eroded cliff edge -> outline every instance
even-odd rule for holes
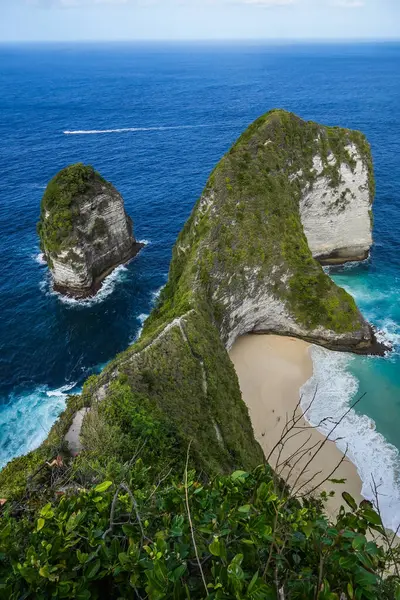
[[[376,346],[373,332],[358,310],[352,297],[333,283],[313,257],[334,262],[366,258],[372,241],[370,215],[374,193],[374,183],[370,148],[364,136],[359,132],[322,126],[304,121],[292,114],[279,110],[268,113],[252,124],[220,162],[210,177],[203,194],[177,241],[171,266],[169,282],[162,296],[159,308],[152,315],[148,323],[154,324],[180,312],[183,298],[190,307],[206,305],[211,319],[217,328],[225,347],[229,349],[238,336],[250,332],[268,332],[297,336],[334,349],[362,352],[373,351]]]
[[[368,252],[371,237],[369,213],[374,193],[372,165],[369,145],[361,133],[309,123],[285,111],[272,111],[252,124],[216,167],[174,247],[168,282],[138,341],[109,364],[100,375],[89,379],[81,396],[70,398],[67,410],[54,427],[44,445],[29,456],[13,461],[0,475],[0,490],[10,481],[21,479],[57,445],[62,444],[75,413],[84,406],[91,408],[82,426],[82,454],[86,462],[105,463],[129,460],[122,449],[105,453],[104,444],[95,440],[93,422],[86,426],[91,414],[96,416],[98,428],[108,428],[106,407],[114,406],[120,396],[128,394],[133,406],[146,406],[146,411],[163,416],[173,434],[178,456],[191,444],[191,455],[196,466],[206,473],[225,472],[233,468],[251,468],[263,461],[262,451],[255,441],[247,409],[241,398],[237,377],[227,352],[237,337],[245,333],[271,332],[296,336],[333,349],[366,353],[383,350],[376,342],[372,329],[359,312],[352,297],[333,283],[312,254],[321,257],[321,250],[312,236],[328,223],[323,258],[343,252],[343,261]],[[355,222],[363,218],[362,239],[352,235],[352,229],[339,241],[340,227],[335,234],[336,217],[345,216],[350,208]],[[348,186],[352,176],[354,185],[344,199],[342,185]],[[117,415],[111,426],[124,429],[126,423],[119,423]],[[304,204],[312,211],[313,221],[305,215]]]
[[[42,199],[40,221],[38,225],[41,247],[52,275],[54,288],[61,293],[78,298],[82,298],[93,295],[98,291],[104,278],[118,265],[126,262],[136,255],[142,246],[134,239],[132,219],[126,214],[122,197],[116,189],[91,167],[78,163],[63,169],[49,183]]]

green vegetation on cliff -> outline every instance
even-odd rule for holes
[[[50,181],[43,196],[41,204],[41,216],[37,227],[41,242],[42,249],[49,253],[58,253],[70,240],[74,227],[74,221],[79,214],[79,210],[75,199],[84,197],[99,184],[108,184],[95,169],[78,162],[62,170]]]
[[[252,302],[262,297],[279,302],[282,311],[304,337],[327,343],[340,334],[348,350],[361,345],[366,326],[351,297],[328,278],[309,250],[299,216],[299,201],[305,186],[314,183],[313,156],[320,155],[332,186],[338,177],[329,155],[352,166],[352,158],[345,149],[351,140],[369,157],[365,138],[359,133],[307,123],[284,111],[274,111],[253,123],[213,171],[203,194],[175,245],[167,284],[138,341],[109,364],[100,375],[89,378],[80,397],[73,397],[44,444],[26,457],[15,459],[0,474],[0,497],[7,498],[0,534],[0,572],[5,583],[2,589],[8,600],[20,598],[204,598],[229,599],[296,598],[334,600],[345,592],[351,600],[373,599],[384,593],[381,573],[390,557],[363,538],[368,526],[381,526],[377,516],[361,508],[353,516],[342,511],[336,524],[328,521],[319,502],[297,501],[267,467],[258,467],[263,461],[226,347],[229,336],[253,330]],[[52,247],[61,248],[73,206],[72,196],[63,193],[64,176],[46,191],[41,210],[55,206],[55,220],[42,219],[41,234]],[[63,439],[77,410],[88,407],[82,430],[83,451],[75,458],[70,457]],[[92,176],[83,166],[76,166],[69,175],[82,193]],[[188,447],[190,452],[189,483],[181,485]],[[48,465],[58,455],[63,462],[54,469]],[[250,305],[244,325],[239,311]],[[285,589],[282,597],[277,582]]]
[[[271,295],[281,300],[298,323],[308,329],[323,327],[337,334],[356,331],[360,328],[361,318],[352,297],[335,285],[313,258],[303,231],[298,204],[306,186],[312,186],[318,176],[313,166],[313,157],[321,156],[325,174],[333,186],[337,185],[340,174],[339,167],[343,162],[353,167],[354,160],[345,147],[353,142],[364,156],[373,182],[371,157],[368,144],[361,133],[338,128],[329,128],[305,121],[285,111],[273,111],[254,122],[239,139],[212,173],[202,197],[180,235],[174,250],[169,282],[163,293],[159,309],[153,312],[145,327],[181,314],[183,308],[190,306],[194,290],[205,300],[219,326],[226,330],[231,306],[226,306],[226,299],[235,296],[244,297],[247,287],[252,286],[254,296],[261,289],[269,291]],[[332,165],[332,156],[337,160]]]

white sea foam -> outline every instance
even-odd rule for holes
[[[160,296],[160,295],[166,284],[163,284],[162,286],[153,292],[152,293],[152,305],[154,306]]]
[[[361,261],[352,261],[345,263],[341,265],[327,265],[323,266],[324,273],[336,275],[339,272],[346,271],[350,271],[364,265],[364,266],[369,264],[371,259],[369,257]]]
[[[388,297],[388,291],[380,291],[376,289],[371,289],[365,285],[361,285],[353,284],[351,286],[341,283],[340,285],[351,295],[353,296],[358,303],[366,305],[371,305],[375,306],[375,304],[382,300],[386,300]],[[396,292],[396,297],[400,299],[398,292]]]
[[[143,330],[144,324],[146,320],[149,316],[149,314],[142,313],[137,316],[137,319],[140,323],[140,327],[138,331],[130,340],[130,345],[133,345],[140,337]]]
[[[44,257],[44,253],[33,254],[33,258],[39,265],[43,266],[47,265],[47,263]]]
[[[141,239],[143,240],[138,240],[138,243],[143,244],[146,246],[151,244],[151,241],[146,239]]]
[[[38,189],[42,190],[46,189],[47,186],[42,184],[33,183],[28,186],[33,189]]]
[[[365,415],[360,415],[353,408],[337,428],[332,436],[343,453],[348,445],[348,456],[356,466],[363,483],[362,491],[363,497],[374,501],[372,483],[374,479],[379,488],[379,501],[385,526],[395,530],[400,522],[400,453],[393,445],[389,444],[381,434],[376,431],[375,423]],[[311,352],[313,363],[313,377],[302,387],[302,407],[306,414],[307,420],[324,434],[328,434],[332,427],[332,421],[338,421],[347,411],[356,397],[358,389],[358,380],[346,369],[354,357],[350,355],[330,351],[313,345]],[[310,403],[316,390],[316,398],[309,409]],[[327,418],[331,420],[320,423]]]
[[[100,289],[95,296],[85,299],[78,299],[65,296],[53,290],[50,276],[47,272],[45,279],[39,283],[39,287],[42,292],[50,296],[54,295],[65,305],[73,307],[89,307],[104,301],[114,290],[116,285],[120,282],[124,280],[127,275],[128,271],[125,265],[120,265],[112,271],[112,273],[105,278]]]
[[[127,128],[105,129],[81,130],[67,130],[63,132],[66,135],[93,135],[104,134],[121,133],[136,132],[159,131],[176,130],[195,129],[199,128],[212,127],[212,124],[199,124],[197,125],[188,125],[166,126],[144,127],[131,127]]]
[[[400,348],[400,325],[390,318],[387,318],[378,324],[379,328],[376,333],[378,341],[387,345],[387,344],[393,348],[398,352]],[[388,359],[398,360],[398,355],[392,352],[388,354]]]
[[[25,454],[39,446],[47,436],[52,426],[59,415],[65,408],[66,399],[70,391],[74,390],[76,383],[71,383],[53,390],[44,385],[38,386],[35,390],[11,397],[9,403],[0,409],[0,436],[1,440],[0,451],[0,469],[13,457]]]

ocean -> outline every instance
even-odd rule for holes
[[[354,295],[365,315],[394,344],[394,351],[385,358],[356,357],[313,348],[314,378],[304,386],[303,403],[318,385],[317,399],[307,417],[316,424],[325,416],[339,417],[361,393],[367,394],[340,426],[341,448],[349,444],[348,452],[364,481],[364,495],[371,497],[371,473],[379,486],[385,523],[394,528],[400,521],[400,135],[400,44],[283,45],[249,44],[179,44],[1,45],[0,54],[0,466],[40,444],[64,406],[67,393],[78,392],[86,376],[97,371],[136,339],[140,329],[167,277],[172,246],[214,166],[249,123],[268,110],[279,107],[292,111],[306,119],[363,130],[372,144],[377,182],[373,251],[368,262],[329,270],[331,277]],[[46,267],[40,255],[36,228],[41,197],[49,179],[60,169],[78,160],[94,166],[122,192],[128,213],[133,217],[137,239],[147,241],[143,252],[127,266],[119,267],[108,279],[97,297],[88,301],[69,301],[52,292]]]

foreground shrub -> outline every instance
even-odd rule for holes
[[[88,489],[64,493],[60,499],[48,503],[35,513],[18,512],[15,506],[3,514],[0,530],[0,597],[9,600],[59,598],[86,600],[99,598],[200,599],[314,599],[324,600],[400,598],[397,577],[384,580],[389,563],[397,560],[395,552],[367,539],[366,533],[383,534],[379,516],[366,501],[358,508],[348,495],[347,500],[354,508],[349,512],[342,508],[335,523],[328,522],[320,501],[299,502],[275,479],[269,467],[260,466],[251,473],[240,471],[202,484],[193,471],[185,473],[183,482],[174,481],[169,475],[157,477],[150,485],[147,469],[140,458],[132,467],[129,480],[117,484],[107,480]]]

